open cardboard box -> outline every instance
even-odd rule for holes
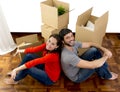
[[[29,47],[32,47],[37,46],[43,43],[43,40],[39,41],[38,38],[37,34],[31,34],[33,35],[29,35],[16,38],[16,42],[18,49],[25,49]],[[26,53],[19,53],[20,59],[21,60],[22,60],[25,54]],[[35,53],[41,55],[41,52],[37,52],[39,53]]]
[[[98,45],[102,45],[102,41],[105,34],[108,21],[108,11],[105,13],[100,17],[98,17],[91,15],[92,9],[91,7],[90,9],[89,9],[82,14],[78,16],[76,24],[76,29],[75,38],[77,41],[84,42],[90,42],[90,41],[100,44]],[[94,25],[94,30],[87,29],[83,26],[87,26],[86,25],[88,21],[91,21]],[[82,53],[86,50],[79,49],[81,50],[78,50]]]
[[[45,24],[46,24],[54,28],[58,29],[63,27],[67,25],[68,25],[69,21],[69,5],[70,4],[66,3],[56,0],[46,0],[48,1],[44,1],[40,3],[41,9],[42,22]],[[58,7],[61,6],[65,8],[66,11],[67,12],[62,15],[58,16]]]

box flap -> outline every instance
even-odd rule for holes
[[[91,15],[92,9],[91,7],[90,9],[89,9],[80,15],[78,16],[76,24],[80,26],[85,25],[89,19]]]
[[[27,43],[32,43],[40,41],[38,39],[38,38],[37,34],[31,34],[33,35],[29,35],[16,38],[16,41],[17,45],[18,45],[24,42]]]
[[[52,7],[46,4],[42,3],[41,4],[41,12],[42,22],[44,23],[51,24],[51,22],[56,23],[56,20],[58,20],[58,16],[57,18],[58,14],[57,9],[56,7]],[[49,15],[49,17],[46,17],[46,15]],[[57,26],[59,24],[54,24]],[[49,13],[48,11],[49,8]]]
[[[91,22],[95,24],[95,21],[99,18],[93,15],[91,15],[89,19]]]
[[[69,4],[61,1],[55,0],[53,0],[53,3],[55,7],[59,7],[60,6],[64,7],[68,12],[69,10]]]
[[[104,36],[105,35],[106,27],[107,29],[108,19],[108,11],[100,17],[95,21],[95,32],[99,34],[100,35]]]

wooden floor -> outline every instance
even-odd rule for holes
[[[46,86],[38,82],[34,79],[29,76],[28,75],[25,79],[21,80],[19,84],[15,85],[6,85],[3,81],[5,77],[6,79],[6,73],[15,67],[19,64],[20,60],[18,55],[15,57],[11,57],[12,55],[12,53],[4,55],[5,56],[0,56],[0,92],[120,92],[120,34],[106,34],[105,38],[104,36],[103,46],[104,46],[113,52],[113,57],[107,61],[110,67],[110,70],[119,74],[119,75],[118,79],[113,81],[105,80],[98,78],[96,74],[95,74],[85,81],[77,84],[72,82],[63,75],[65,74],[61,74],[61,76],[59,80],[52,86]],[[13,34],[13,37],[17,37],[19,35]]]

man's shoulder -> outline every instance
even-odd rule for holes
[[[62,50],[62,54],[66,54],[70,52],[64,47]]]
[[[66,57],[70,55],[72,53],[70,51],[65,48],[63,48],[61,54],[61,56]]]

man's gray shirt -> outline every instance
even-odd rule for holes
[[[79,42],[75,42],[75,45],[73,47],[73,51],[71,51],[64,47],[61,54],[61,62],[62,68],[65,74],[70,80],[75,81],[76,81],[78,76],[77,75],[79,71],[80,68],[76,67],[76,66],[80,60],[79,56],[78,55],[78,48],[81,48],[82,46],[83,45]]]

